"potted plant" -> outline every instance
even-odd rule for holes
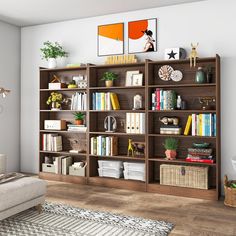
[[[61,108],[61,103],[62,105],[63,98],[61,93],[52,92],[50,96],[48,98],[46,103],[48,104],[46,105],[50,105],[51,103],[51,110],[60,110]]]
[[[165,152],[166,158],[166,159],[171,160],[175,159],[177,154],[176,151],[178,147],[178,140],[173,138],[167,138],[166,140],[165,138],[165,143],[163,144],[166,150]]]
[[[57,65],[56,60],[57,58],[62,57],[67,57],[68,55],[68,54],[62,47],[58,42],[53,42],[47,41],[43,43],[44,47],[40,49],[43,55],[42,54],[42,58],[47,60],[48,62],[48,67],[51,68],[56,68]]]
[[[86,115],[81,112],[76,112],[72,115],[74,115],[75,123],[77,125],[83,125],[84,117]]]
[[[112,72],[106,72],[102,75],[104,76],[100,79],[106,82],[105,83],[106,87],[111,87],[113,86],[113,82],[116,78],[117,80],[117,74],[116,74]]]

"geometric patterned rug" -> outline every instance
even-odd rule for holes
[[[106,212],[94,211],[72,207],[67,205],[51,203],[46,202],[43,206],[43,212],[40,214],[33,208],[20,213],[4,220],[0,221],[0,235],[3,236],[78,236],[164,236],[168,235],[173,228],[173,224],[163,221],[150,220],[136,217],[125,216]]]

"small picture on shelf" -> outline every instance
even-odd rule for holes
[[[127,71],[126,73],[126,77],[125,86],[132,86],[132,83],[133,75],[138,74],[139,74],[139,73],[138,69],[137,71]]]
[[[75,85],[76,84],[78,88],[83,88],[81,89],[86,88],[87,88],[87,77],[83,75],[77,75],[79,76],[74,76],[73,75],[72,80],[75,81]]]
[[[130,85],[135,86],[142,86],[143,84],[143,74],[136,74],[132,75],[132,84]]]
[[[134,149],[134,156],[136,157],[140,156],[144,156],[145,154],[145,142],[140,142],[132,141],[132,145]]]

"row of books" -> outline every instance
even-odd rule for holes
[[[87,131],[87,127],[84,125],[79,125],[69,124],[67,125],[68,129],[66,130],[70,131],[85,132]]]
[[[97,92],[92,94],[92,109],[95,110],[113,110],[119,110],[120,108],[120,106],[117,94],[115,93],[110,92],[104,93],[106,92]]]
[[[62,136],[60,136],[57,134],[43,134],[42,139],[42,143],[43,151],[52,151],[56,152],[58,151],[62,151]]]
[[[215,160],[212,154],[213,150],[210,148],[188,148],[188,154],[186,160],[186,161],[191,162],[208,163],[214,163],[215,161]]]
[[[76,93],[72,95],[71,102],[71,110],[86,110],[87,108],[87,93],[85,92],[76,92]]]
[[[176,108],[177,101],[176,96],[176,92],[173,90],[165,90],[158,88],[157,87],[154,93],[152,93],[152,110],[172,110]]]
[[[72,164],[73,160],[71,156],[57,156],[59,157],[55,157],[55,161],[53,163],[55,166],[55,173],[58,174],[68,175],[69,173],[69,168]]]
[[[210,114],[193,114],[188,116],[188,118],[184,132],[184,135],[189,135],[191,130],[192,137],[193,136],[216,136],[216,114],[208,113]]]
[[[132,133],[141,134],[145,134],[145,113],[126,113],[126,133]]]
[[[91,153],[92,155],[105,156],[113,156],[118,155],[118,137],[110,136],[98,136],[96,137],[92,137],[90,141],[91,143]]]

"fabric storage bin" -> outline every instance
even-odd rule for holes
[[[100,177],[107,177],[118,178],[122,177],[122,171],[120,170],[113,169],[107,168],[109,169],[103,168],[98,168],[98,172]]]
[[[123,162],[121,161],[112,161],[102,160],[98,160],[99,169],[100,168],[104,168],[119,169],[123,169]]]
[[[185,187],[201,189],[208,189],[208,167],[187,166],[181,165],[173,165],[163,164],[161,165],[160,166],[160,184],[165,185],[170,185],[174,186]]]
[[[85,167],[79,167],[81,168],[70,166],[69,169],[69,175],[76,176],[81,176],[85,177],[86,175],[86,169],[87,163],[83,166]]]
[[[144,163],[130,162],[124,162],[124,169],[127,170],[138,171],[145,172],[145,165]]]
[[[126,170],[122,173],[124,173],[124,177],[125,179],[136,180],[145,181],[145,172],[138,171]]]
[[[56,166],[53,164],[49,164],[43,163],[42,166],[42,172],[55,173],[56,173]]]

